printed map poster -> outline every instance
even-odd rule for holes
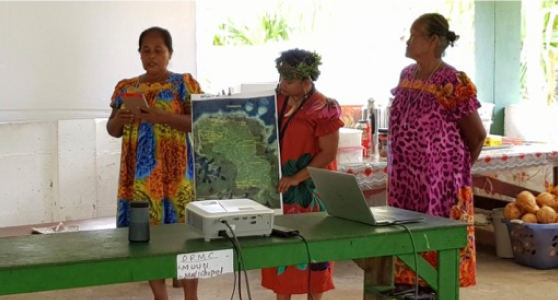
[[[268,91],[224,96],[208,95],[192,95],[192,142],[194,150],[194,170],[195,200],[232,199],[247,198],[258,202],[274,210],[278,213],[282,213],[282,199],[281,194],[277,192],[277,186],[281,175],[278,137],[276,97],[275,91]]]

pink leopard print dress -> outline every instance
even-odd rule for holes
[[[457,121],[478,109],[480,104],[476,97],[476,88],[466,75],[447,65],[435,73],[427,80],[414,80],[414,74],[417,67],[415,63],[402,71],[399,86],[391,91],[395,97],[390,110],[388,168],[389,184],[388,201],[389,205],[400,208],[469,222],[468,233],[468,246],[460,251],[460,286],[471,286],[476,284],[476,257],[474,236],[472,183],[470,155],[458,128]],[[396,261],[396,282],[410,284],[414,282],[414,273],[405,267],[402,262]],[[437,268],[437,252],[421,253],[429,263]]]

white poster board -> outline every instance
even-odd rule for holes
[[[233,263],[233,249],[226,249],[223,250],[200,252],[177,255],[177,279],[181,280],[183,279],[206,278],[212,278],[224,274],[234,272]]]

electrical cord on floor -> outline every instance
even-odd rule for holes
[[[247,292],[249,300],[252,300],[251,295],[250,286],[245,263],[240,245],[240,244],[234,231],[230,225],[226,220],[222,220],[221,223],[223,223],[228,228],[231,233],[233,237],[232,241],[234,246],[239,254],[239,259],[241,263],[243,272],[244,272],[246,288],[247,288]],[[241,287],[241,277],[240,275],[239,282],[239,292],[242,298]]]
[[[315,299],[313,297],[311,282],[311,263],[312,261],[308,243],[307,242],[305,238],[299,233],[295,234],[302,239],[306,247],[308,262],[308,294],[311,300]]]
[[[412,249],[414,256],[415,277],[414,299],[418,299],[419,291],[419,275],[418,258],[418,254],[416,250],[416,246],[413,237],[412,233],[409,228],[405,225],[401,223],[400,223],[395,222],[394,225],[398,225],[403,227],[407,232],[409,236],[411,243]]]

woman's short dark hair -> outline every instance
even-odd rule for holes
[[[426,29],[426,34],[430,37],[434,35],[438,36],[440,43],[440,55],[444,53],[445,49],[449,46],[454,46],[455,41],[459,39],[459,35],[454,32],[449,29],[449,24],[446,18],[440,14],[436,13],[427,13],[420,16],[416,21],[420,22],[424,24]]]
[[[172,41],[172,37],[169,31],[166,29],[159,27],[154,26],[156,27],[151,27],[145,30],[140,34],[139,41],[139,47],[138,51],[141,51],[143,40],[145,36],[151,33],[155,33],[160,35],[162,38],[165,45],[168,49],[171,54],[173,53]]]

